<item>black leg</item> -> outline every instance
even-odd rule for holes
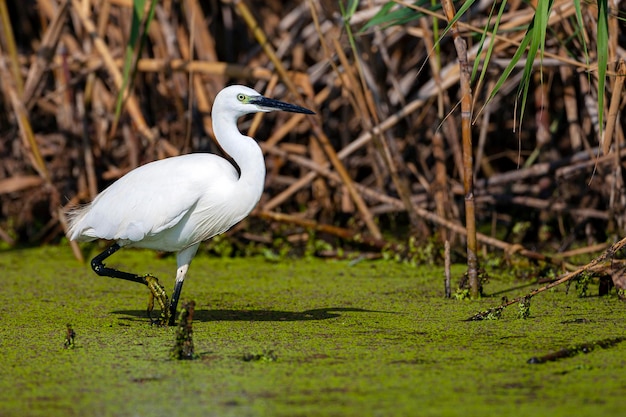
[[[94,258],[91,262],[92,269],[99,275],[122,279],[147,285],[151,293],[148,305],[147,312],[150,319],[151,323],[158,323],[164,326],[168,320],[173,325],[175,320],[174,316],[168,317],[168,312],[172,310],[175,314],[177,303],[181,288],[177,287],[179,292],[175,294],[176,298],[176,303],[168,304],[168,298],[162,286],[158,283],[158,279],[149,274],[142,276],[129,273],[106,267],[103,262],[107,258],[121,248],[116,242]],[[154,304],[156,298],[161,308],[161,318],[156,321],[152,319],[151,314]]]
[[[116,242],[107,249],[92,259],[91,264],[93,270],[99,275],[122,279],[139,283],[146,285],[144,277],[130,273],[129,273],[106,267],[103,263],[104,260],[121,248]]]
[[[183,281],[176,281],[175,286],[170,303],[170,310],[169,325],[171,326],[175,325],[177,305],[179,300],[183,285]]]

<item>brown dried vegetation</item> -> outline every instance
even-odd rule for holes
[[[243,238],[267,243],[279,229],[293,243],[306,241],[308,229],[377,247],[412,236],[462,242],[464,201],[458,57],[449,34],[436,41],[446,22],[440,11],[402,25],[358,31],[385,3],[377,1],[362,2],[350,21],[359,55],[355,58],[336,1],[159,1],[118,123],[115,116],[116,97],[123,84],[122,69],[132,15],[132,0],[26,0],[7,3],[10,22],[3,22],[0,43],[0,238],[10,244],[52,242],[64,235],[63,212],[71,206],[89,201],[105,186],[133,168],[152,160],[190,152],[219,152],[211,139],[210,108],[217,91],[232,82],[249,85],[269,96],[303,105],[317,112],[315,118],[281,113],[241,121],[241,129],[261,140],[268,168],[266,192],[251,221],[231,232]],[[625,57],[624,15],[614,10],[609,20],[609,73],[606,96],[608,124],[612,131],[611,149],[598,149],[597,102],[597,74],[594,70],[596,5],[586,2],[583,9],[590,60],[588,65],[578,38],[571,0],[555,0],[540,83],[538,64],[524,121],[515,120],[518,77],[515,71],[495,99],[485,105],[489,92],[516,48],[533,12],[526,2],[512,1],[502,18],[489,71],[483,85],[473,85],[474,194],[480,243],[515,251],[515,243],[553,253],[564,252],[581,243],[599,251],[612,236],[623,235],[626,204],[623,171],[624,122],[620,60]],[[459,26],[467,42],[470,65],[477,59],[478,43],[489,9],[475,8]]]

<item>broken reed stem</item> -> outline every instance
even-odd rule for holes
[[[518,297],[491,309],[478,313],[466,320],[468,321],[485,320],[492,312],[500,311],[508,306],[515,304],[524,299],[529,299],[538,294],[562,284],[580,275],[581,273],[590,271],[595,272],[599,269],[604,269],[605,265],[600,264],[615,255],[614,254],[626,246],[626,238],[623,238],[614,244],[606,250],[599,256],[587,264],[575,270],[564,275],[555,281],[540,288],[534,290],[524,296]]]
[[[197,356],[194,351],[193,336],[193,330],[192,326],[195,309],[195,301],[183,302],[183,305],[179,317],[179,322],[176,333],[176,341],[170,353],[171,359],[184,360],[189,360],[196,359]]]

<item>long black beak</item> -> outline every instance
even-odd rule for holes
[[[314,112],[305,108],[296,105],[283,102],[273,99],[262,96],[256,96],[251,98],[250,102],[262,108],[267,111],[276,111],[274,110],[296,113],[311,114],[315,114]]]

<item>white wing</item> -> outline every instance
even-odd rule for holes
[[[96,197],[92,203],[71,213],[70,218],[69,236],[71,240],[88,241],[100,238],[104,239],[122,241],[126,243],[139,242],[164,233],[179,225],[182,220],[188,221],[198,202],[202,200],[202,206],[223,206],[231,195],[231,191],[238,179],[238,173],[230,163],[217,155],[209,154],[192,154],[156,161],[142,166],[126,174]],[[153,248],[167,250],[180,250],[182,247],[172,247],[161,238],[161,247]],[[194,238],[193,236],[177,237],[179,246]],[[204,218],[202,223],[212,223],[211,219]],[[214,225],[217,230],[224,227],[220,225]],[[210,214],[211,210],[203,210],[205,214]],[[136,245],[150,247],[150,245]]]

